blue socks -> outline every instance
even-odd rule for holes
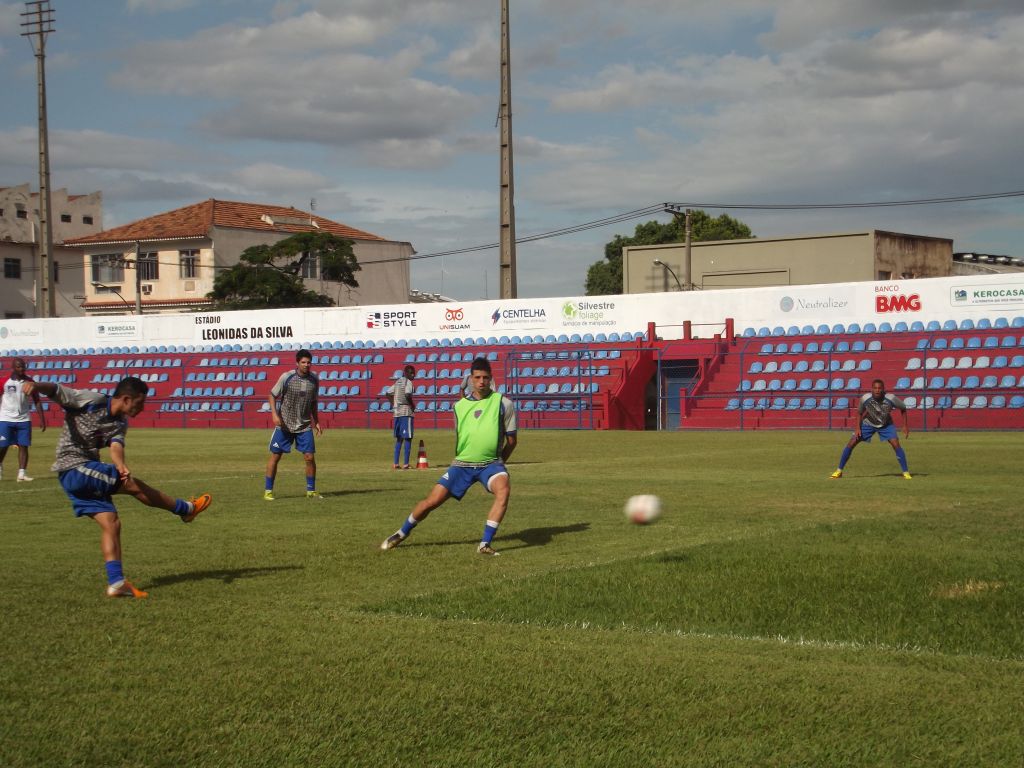
[[[175,506],[173,513],[179,516],[184,516],[190,514],[195,506],[190,503],[180,498],[175,500]]]
[[[265,491],[272,491],[274,483],[274,478],[267,476],[265,479]]]
[[[500,524],[499,522],[495,522],[488,520],[485,525],[485,526],[481,543],[486,545],[490,544]]]
[[[404,457],[404,464],[408,466],[410,462],[411,446],[412,442],[410,438],[410,440],[405,440]]]
[[[897,449],[896,448],[895,453],[901,468],[903,472],[908,472],[908,467],[906,457],[903,449],[901,447]]]
[[[407,537],[418,523],[414,518],[410,515],[401,528],[400,531],[403,537]]]
[[[838,469],[842,470],[850,458],[852,454],[853,449],[846,445],[843,450],[841,456],[838,466]]]
[[[107,575],[108,583],[110,585],[118,586],[125,581],[123,574],[122,565],[121,561],[117,560],[105,561],[105,567]]]
[[[402,444],[403,441],[400,439],[395,441],[394,450],[393,464],[398,466],[400,457]]]
[[[315,476],[306,476],[306,491],[315,491],[315,486],[316,480]]]

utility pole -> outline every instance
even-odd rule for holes
[[[509,23],[509,0],[501,0],[501,52],[500,75],[500,190],[499,299],[512,299],[517,297],[515,216],[514,209],[513,158],[511,111],[511,89]]]
[[[686,209],[685,214],[685,225],[684,272],[683,283],[686,291],[693,291],[692,272],[691,249],[692,237],[691,214],[691,209]]]
[[[30,39],[37,61],[38,119],[40,226],[40,279],[37,283],[40,294],[37,298],[37,314],[41,311],[43,317],[53,317],[56,313],[53,287],[51,201],[45,75],[45,44],[47,35],[54,31],[54,13],[49,0],[30,0],[25,3],[26,9],[21,15],[25,20],[20,24],[24,31],[20,34]]]
[[[136,315],[143,315],[142,304],[141,279],[142,280],[140,264],[140,244],[137,240],[134,247],[135,253],[134,263],[135,273],[135,305]]]

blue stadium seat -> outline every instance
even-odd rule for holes
[[[861,333],[861,326],[857,323],[850,323],[847,327],[846,332],[850,334],[857,334]]]
[[[893,327],[892,332],[897,333],[905,333],[909,331],[909,328],[906,322],[902,321],[897,321]]]
[[[1024,328],[1024,316],[1016,316],[1010,323],[1010,327],[1015,329]],[[90,347],[89,354],[93,354]]]
[[[804,347],[803,343],[799,342],[794,342],[790,347],[790,354],[802,354],[804,351]]]
[[[989,402],[989,408],[1006,408],[1006,399],[1004,395],[993,395]]]
[[[818,342],[812,341],[807,343],[805,349],[805,354],[816,354],[819,350],[819,346]]]
[[[943,350],[947,349],[948,343],[948,339],[941,337],[933,340],[931,346],[932,350]]]
[[[789,326],[786,330],[786,336],[796,336],[800,335],[800,331],[799,327],[794,325],[795,326]]]
[[[1020,395],[1015,395],[1011,397],[1009,402],[1008,407],[1016,409],[1024,407],[1024,396]]]
[[[879,323],[878,330],[879,333],[893,333],[893,326],[889,322],[885,321]]]
[[[992,324],[988,318],[980,318],[976,324],[976,330],[988,330],[992,328]]]
[[[801,335],[814,335],[815,331],[814,327],[810,325],[805,325],[801,327]]]
[[[895,388],[898,390],[904,390],[910,388],[910,377],[900,377],[895,384]]]

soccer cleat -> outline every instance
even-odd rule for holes
[[[387,538],[381,545],[381,549],[386,551],[387,550],[393,549],[399,545],[403,541],[405,537],[398,531]]]
[[[841,469],[837,469],[837,470],[833,472],[830,476],[831,479],[840,479],[843,475],[843,470]]]
[[[17,482],[31,482],[35,479],[26,475],[19,475],[17,478]]]
[[[394,470],[400,470],[401,468],[402,467],[398,464],[394,464],[393,467]]]
[[[912,479],[912,475],[908,472],[902,472],[902,477],[907,480],[911,480]]]
[[[477,550],[478,554],[489,556],[498,556],[501,554],[489,545],[481,542],[478,546]]]
[[[129,597],[137,599],[148,598],[148,593],[136,588],[128,581],[124,581],[117,585],[109,585],[106,590],[107,597]]]
[[[212,501],[211,494],[203,494],[195,498],[189,500],[193,505],[193,511],[181,518],[184,523],[190,523],[203,511],[209,507]]]
[[[274,501],[275,497],[272,490],[265,490],[263,497],[264,501]]]
[[[401,468],[404,470],[410,470],[411,468],[412,467],[408,464],[406,464]]]
[[[318,491],[312,490],[314,491],[306,491],[306,498],[311,499],[323,499],[322,495]]]

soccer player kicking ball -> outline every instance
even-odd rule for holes
[[[460,501],[474,482],[480,482],[494,498],[477,551],[482,555],[495,556],[499,554],[490,544],[506,512],[510,495],[510,480],[505,464],[518,443],[514,405],[510,399],[491,389],[492,374],[489,361],[483,357],[474,359],[471,368],[472,392],[455,404],[456,428],[456,457],[425,499],[418,503],[400,529],[381,544],[382,551],[396,548],[430,512],[441,505],[451,496]]]
[[[884,383],[881,379],[875,379],[872,383],[871,393],[863,395],[859,403],[860,429],[854,432],[842,453],[837,470],[831,474],[831,479],[838,479],[842,477],[845,466],[852,454],[853,449],[861,442],[869,442],[874,434],[888,441],[895,453],[905,479],[910,480],[913,476],[909,473],[906,457],[899,441],[891,413],[895,408],[901,412],[904,426],[904,437],[909,437],[909,425],[906,415],[906,407],[903,401],[893,395],[886,393]]]
[[[59,481],[71,501],[76,517],[91,517],[101,528],[101,548],[108,578],[107,597],[145,598],[149,594],[135,588],[123,575],[121,558],[120,521],[111,496],[119,493],[133,496],[145,505],[171,511],[188,524],[211,504],[211,496],[206,494],[187,500],[173,498],[133,477],[125,461],[125,441],[129,418],[136,416],[143,411],[149,386],[138,377],[126,377],[119,382],[111,397],[89,390],[76,390],[53,383],[27,381],[22,386],[26,396],[39,392],[61,405],[65,412],[65,424],[58,442],[53,470],[59,473]],[[99,462],[101,447],[109,447],[112,464]]]

